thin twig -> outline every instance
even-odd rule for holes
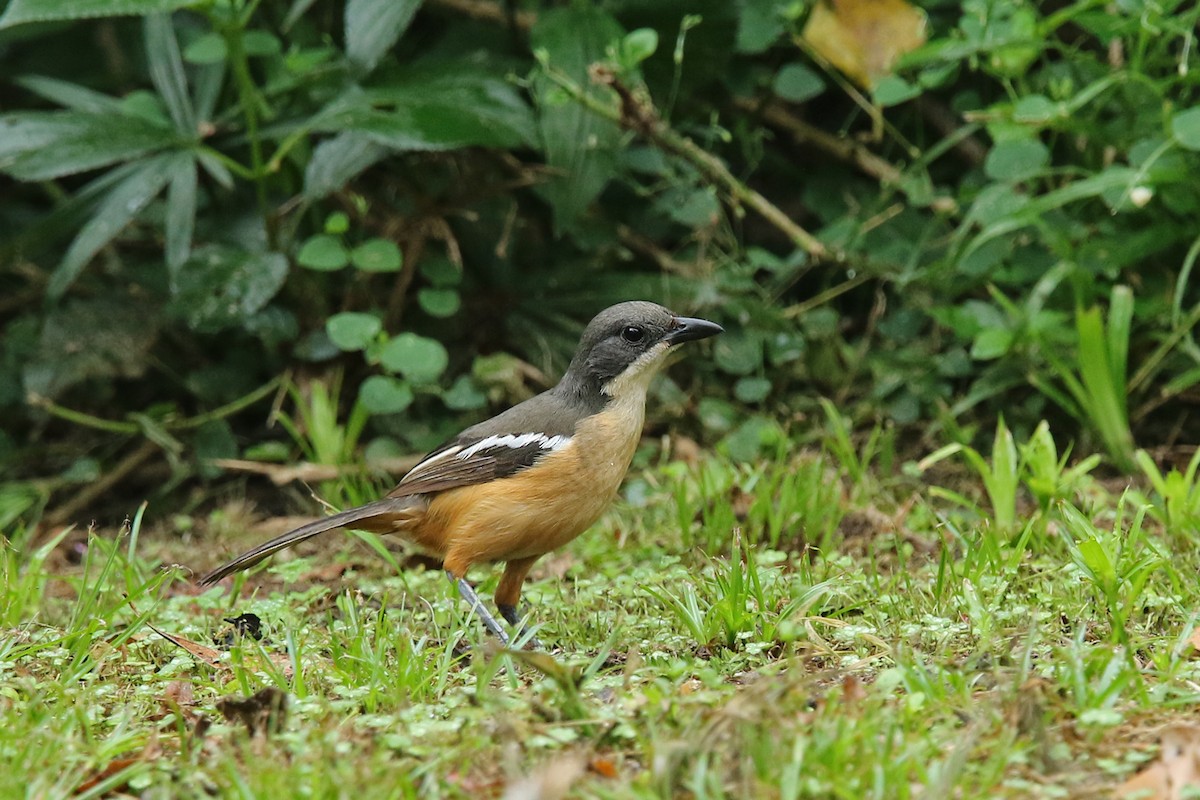
[[[474,19],[501,24],[513,24],[522,31],[529,31],[537,20],[536,12],[524,10],[517,10],[514,14],[510,14],[498,4],[484,0],[435,0],[430,5],[441,7]]]
[[[46,524],[54,527],[70,522],[76,515],[123,480],[136,469],[155,455],[159,449],[157,444],[149,440],[144,440],[135,450],[124,458],[115,466],[105,472],[95,481],[82,488],[64,504],[46,514]]]
[[[28,404],[41,409],[53,416],[80,426],[122,435],[136,435],[144,429],[135,421],[109,420],[62,406],[42,395],[30,391],[27,397]],[[196,428],[208,422],[229,417],[252,405],[272,393],[282,378],[277,377],[238,399],[210,411],[188,418],[161,421],[161,426],[166,430],[186,430]]]
[[[785,317],[795,319],[849,291],[877,277],[867,272],[860,272],[853,277],[826,290],[800,303],[790,306],[782,312]]]
[[[620,100],[620,108],[615,108],[590,95],[571,79],[554,70],[546,70],[549,77],[584,107],[636,133],[664,151],[683,158],[700,172],[706,180],[721,190],[729,201],[749,207],[816,260],[844,261],[844,254],[830,249],[763,196],[735,177],[719,159],[669,127],[659,116],[649,101],[638,96],[618,78],[611,68],[599,63],[590,65],[589,73],[594,83],[614,89]]]
[[[894,184],[900,181],[902,174],[900,170],[859,143],[830,133],[810,124],[793,114],[775,100],[760,104],[748,98],[734,98],[734,104],[739,110],[759,114],[765,122],[786,132],[797,144],[810,146],[837,159],[851,164],[869,176],[885,184]]]

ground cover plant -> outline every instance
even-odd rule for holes
[[[1046,429],[1022,443],[1001,427],[993,451],[972,464],[1008,476],[1019,499],[1016,519],[994,507],[1002,493],[987,493],[941,455],[905,466],[908,477],[860,476],[829,447],[784,447],[752,468],[713,454],[692,462],[661,459],[649,448],[620,508],[595,530],[543,565],[526,591],[538,633],[554,652],[498,651],[467,616],[437,570],[395,568],[402,555],[385,544],[347,546],[352,537],[277,562],[225,587],[200,591],[175,559],[199,569],[216,560],[212,540],[186,544],[145,536],[140,512],[120,533],[68,531],[37,548],[20,548],[26,532],[11,530],[0,609],[6,633],[0,653],[2,796],[276,797],[281,796],[478,797],[714,797],[1101,796],[1154,763],[1162,732],[1193,731],[1200,664],[1196,549],[1189,542],[1200,514],[1199,457],[1143,493],[1059,462]],[[1200,747],[1195,732],[1182,740],[1187,759]]]
[[[1134,796],[1178,798],[1200,774],[1197,424],[1200,117],[1196,5],[1176,0],[927,0],[609,0],[599,3],[457,0],[3,0],[0,28],[0,796],[856,797]],[[601,307],[639,297],[719,321],[728,332],[654,384],[645,440],[619,506],[597,528],[536,570],[525,592],[548,653],[501,652],[480,635],[437,571],[379,537],[336,538],[206,591],[191,579],[239,548],[311,515],[372,500],[444,436],[545,388],[560,374],[582,324]]]

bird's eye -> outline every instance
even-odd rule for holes
[[[636,344],[642,341],[645,336],[645,332],[643,328],[635,326],[626,326],[621,333],[621,337],[627,342]]]

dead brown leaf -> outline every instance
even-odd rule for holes
[[[1180,724],[1165,728],[1161,738],[1161,752],[1158,760],[1127,781],[1116,790],[1115,796],[1127,800],[1183,800],[1185,789],[1200,787],[1200,726]]]
[[[591,758],[588,765],[590,771],[606,779],[615,779],[619,777],[619,773],[616,761],[613,757],[596,755]]]
[[[156,736],[151,738],[144,749],[136,755],[113,760],[77,786],[74,793],[78,795],[88,792],[100,784],[142,762],[155,760],[162,755],[162,749]],[[122,782],[109,788],[109,793],[125,791],[127,784]]]
[[[822,0],[815,4],[801,35],[804,42],[816,53],[861,87],[871,89],[879,79],[890,74],[898,58],[925,43],[926,15],[905,0]]]
[[[510,784],[503,795],[503,800],[559,800],[564,797],[578,778],[583,775],[585,768],[585,760],[578,754],[557,758],[529,776],[518,780]]]
[[[1194,658],[1197,654],[1200,654],[1200,627],[1196,627],[1192,632],[1188,638],[1187,641],[1192,650],[1191,654]]]
[[[213,648],[172,634],[159,629],[151,624],[147,623],[148,627],[163,638],[186,651],[196,659],[217,670],[229,671],[231,669],[229,664],[222,661],[222,652]]]

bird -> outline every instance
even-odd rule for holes
[[[525,578],[538,558],[567,544],[593,525],[616,497],[642,434],[648,386],[677,345],[722,334],[722,326],[703,319],[681,316],[656,303],[629,300],[600,311],[585,328],[568,369],[555,386],[459,433],[421,459],[384,498],[314,521],[265,542],[204,575],[199,582],[208,586],[258,563],[277,552],[323,533],[343,528],[398,535],[423,552],[441,561],[443,570],[487,630],[507,647],[510,638],[467,581],[468,570],[477,563],[506,563],[493,599],[503,619],[520,630],[521,618],[517,610]]]

